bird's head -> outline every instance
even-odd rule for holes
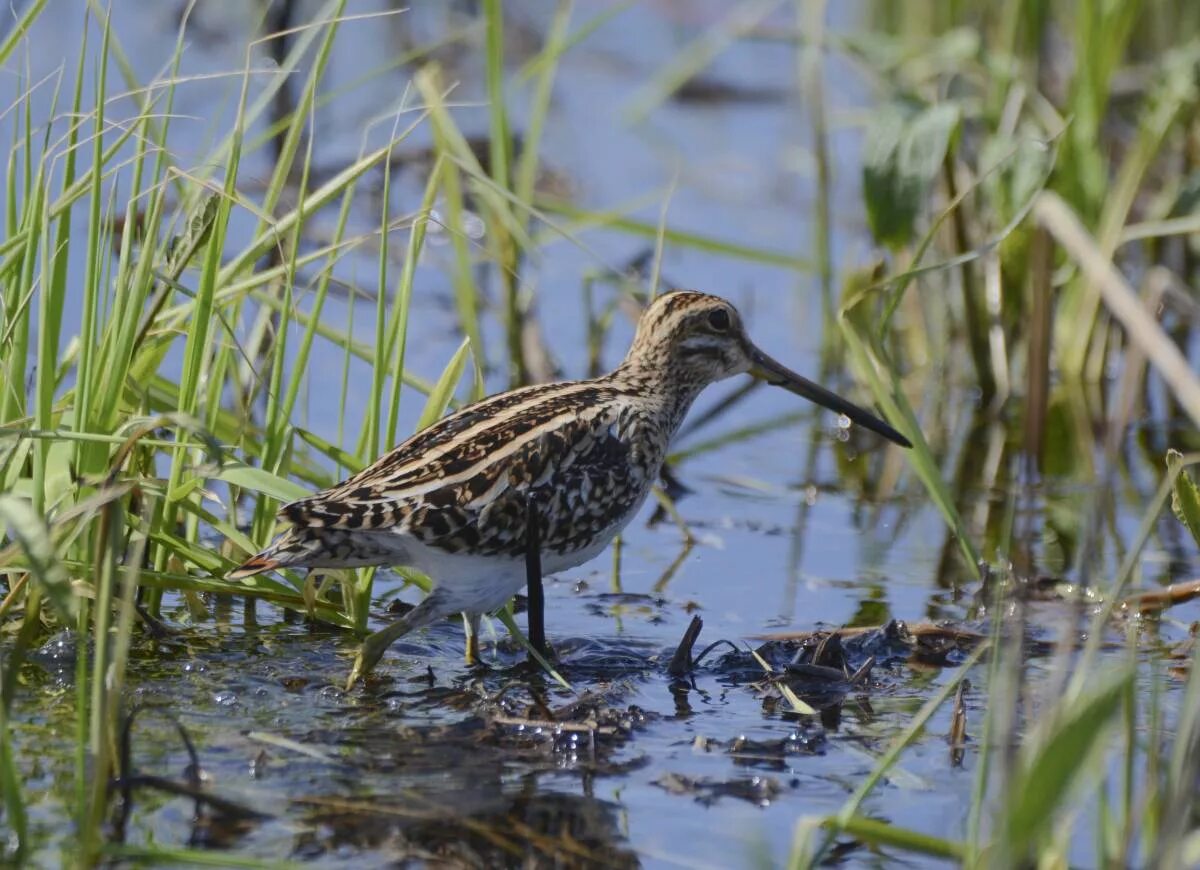
[[[892,427],[870,413],[783,366],[758,348],[747,335],[742,319],[732,304],[717,296],[693,291],[678,291],[658,296],[640,317],[635,338],[624,363],[628,369],[696,393],[709,384],[739,374],[747,373],[822,405],[902,446],[911,447],[911,442]]]

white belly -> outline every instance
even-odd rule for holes
[[[425,545],[408,535],[394,536],[398,560],[396,564],[416,569],[430,576],[440,597],[446,599],[448,612],[487,613],[499,608],[526,586],[526,560],[497,556],[479,556],[462,553],[450,553]],[[641,500],[588,545],[578,550],[562,553],[543,551],[541,561],[542,575],[548,576],[579,566],[599,555],[636,514],[645,499],[645,495]]]

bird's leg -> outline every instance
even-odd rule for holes
[[[457,608],[447,607],[440,589],[435,589],[419,604],[402,618],[367,636],[362,643],[347,683],[347,689],[351,688],[358,679],[372,670],[388,647],[399,638],[416,629],[426,626],[439,618],[453,613]]]
[[[540,519],[532,494],[526,493],[526,546],[525,555],[527,586],[527,616],[528,638],[532,648],[545,658],[547,654],[544,624],[544,597],[540,553]]]
[[[463,612],[463,616],[466,639],[466,649],[465,658],[467,666],[473,666],[481,663],[479,643],[479,637],[481,614]]]

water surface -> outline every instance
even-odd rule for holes
[[[372,679],[350,692],[342,689],[356,645],[351,637],[260,604],[249,618],[243,601],[208,600],[209,616],[194,620],[179,599],[169,599],[170,637],[137,641],[129,669],[130,703],[145,705],[133,741],[136,769],[182,780],[189,759],[164,713],[177,717],[195,741],[209,789],[267,815],[256,820],[195,817],[189,799],[140,791],[126,831],[129,843],[198,844],[244,856],[362,866],[439,858],[472,865],[572,862],[618,865],[724,867],[785,860],[800,817],[834,813],[948,672],[895,650],[818,717],[795,717],[742,658],[715,652],[689,679],[671,679],[666,665],[693,613],[705,620],[700,646],[724,637],[744,649],[760,634],[933,618],[988,631],[940,516],[894,450],[781,391],[762,388],[677,443],[682,452],[737,429],[796,414],[760,434],[688,456],[674,470],[691,492],[678,505],[697,541],[690,549],[671,521],[651,523],[652,505],[629,526],[616,564],[610,552],[547,583],[547,625],[573,694],[526,670],[496,622],[482,672],[463,666],[461,625],[450,621],[395,644]],[[780,39],[745,39],[721,54],[703,76],[734,93],[729,99],[668,99],[642,123],[629,124],[625,112],[662,65],[725,14],[726,3],[634,4],[566,54],[558,71],[543,160],[577,204],[658,221],[665,200],[670,226],[798,257],[812,256],[815,185],[808,107],[797,97],[795,45]],[[1079,546],[1095,547],[1094,576],[1109,577],[1153,490],[1170,432],[1152,424],[1131,435],[1119,483],[1111,493],[1077,464],[1018,494],[1019,521],[1035,564],[1073,580]],[[662,271],[673,284],[724,294],[739,305],[758,344],[800,372],[817,373],[822,289],[816,275],[668,245]],[[14,727],[45,864],[69,839],[74,733],[72,671],[44,658],[27,666]],[[637,258],[647,240],[607,229],[546,244],[526,267],[550,350],[568,378],[586,374],[583,278]],[[963,838],[979,745],[972,740],[961,765],[951,763],[947,707],[862,809],[872,817],[942,837]],[[952,377],[925,397],[923,411],[951,417],[936,446],[960,504],[980,536],[1014,495],[1011,481],[975,472],[997,461],[1014,467],[1015,422],[977,427],[970,385]],[[858,188],[862,118],[876,99],[870,84],[842,55],[825,59],[832,161],[832,243],[835,274],[864,265],[873,253]],[[314,164],[335,169],[386,137],[413,70],[405,66],[349,91],[318,113]],[[438,4],[386,19],[345,23],[333,53],[326,87],[336,88],[385,63],[400,49],[464,25],[464,4]],[[422,261],[407,365],[434,378],[460,342],[445,247],[434,240]],[[327,438],[353,442],[368,396],[369,370],[355,363],[344,418],[339,419],[342,353],[326,346],[315,353],[300,423]],[[254,20],[248,6],[227,2],[199,4],[189,28],[184,74],[240,70]],[[228,127],[239,83],[233,78],[181,85],[173,128],[175,160],[187,167]],[[114,2],[113,26],[139,76],[148,81],[168,61],[178,20],[174,3]],[[54,0],[29,36],[32,79],[73,62],[84,24],[75,4]],[[478,40],[441,51],[466,132],[487,132]],[[505,4],[514,70],[539,46],[552,3]],[[1194,553],[1156,542],[1145,563],[1154,583],[1194,575]],[[1088,543],[1063,515],[1088,509],[1101,496],[1112,499],[1112,537]],[[375,255],[368,249],[338,265],[338,278],[374,293]],[[965,696],[970,732],[976,734],[986,702],[986,672],[979,667]],[[1165,648],[1183,639],[1200,609],[1187,604],[1159,626]],[[1067,607],[1052,601],[1032,605],[1033,632],[1052,637]],[[398,179],[396,213],[416,208],[425,178],[417,168]],[[506,386],[500,331],[489,317],[489,387]],[[240,181],[249,190],[269,176],[270,150],[248,154]],[[834,30],[868,26],[858,4],[830,4]],[[619,321],[604,350],[606,364],[618,363],[634,327]],[[358,302],[353,324],[365,341],[373,335],[372,305]],[[884,864],[888,856],[850,848],[842,859],[851,866]],[[692,412],[699,418],[737,386],[711,387]],[[377,204],[363,201],[353,217],[363,233],[378,223]],[[400,430],[411,431],[424,399],[409,391]],[[845,371],[828,372],[830,385],[863,400]],[[349,296],[325,308],[330,323],[346,322]],[[1036,688],[1048,665],[1034,657],[1028,665]],[[430,144],[423,127],[409,141],[414,154]],[[399,581],[387,574],[375,587],[390,598]],[[514,127],[521,128],[526,108],[514,90]],[[553,716],[570,724],[565,731],[538,725]],[[778,13],[766,23],[790,28],[791,17]],[[387,6],[352,2],[356,15]],[[1181,688],[1167,682],[1168,710]]]

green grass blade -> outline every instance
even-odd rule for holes
[[[968,571],[976,581],[980,578],[980,557],[921,429],[917,417],[906,396],[895,366],[890,361],[867,318],[862,296],[854,293],[852,286],[850,295],[859,301],[849,308],[842,308],[839,321],[855,371],[865,381],[888,420],[912,441],[913,447],[906,455],[914,472],[925,487],[954,535]]]
[[[1023,750],[1016,777],[1010,785],[1000,832],[1002,847],[1017,861],[1032,853],[1036,844],[1047,832],[1069,793],[1080,779],[1098,771],[1089,761],[1102,748],[1105,737],[1115,725],[1132,678],[1131,672],[1123,672],[1088,694],[1074,700],[1056,714],[1043,713],[1037,734]]]
[[[16,847],[11,853],[7,849],[7,843],[0,854],[7,860],[12,860],[17,866],[21,864],[29,842],[28,825],[28,816],[21,788],[21,776],[14,756],[7,713],[0,708],[0,799],[3,803],[5,827],[10,831]],[[12,667],[14,659],[7,655],[0,659],[8,667]]]
[[[289,502],[304,498],[311,494],[307,489],[285,478],[258,467],[241,464],[229,463],[211,475],[211,479],[224,481],[238,487],[269,496],[283,502]]]
[[[24,38],[45,7],[47,0],[33,0],[17,20],[13,22],[0,45],[0,65],[6,63],[9,57]]]
[[[868,845],[890,847],[909,853],[960,862],[965,855],[965,847],[961,843],[902,828],[862,816],[855,816],[843,822],[831,817],[825,824],[838,827],[843,833]]]
[[[417,431],[427,428],[443,416],[463,373],[471,346],[468,338],[464,340],[446,366],[430,393],[416,426]]]
[[[1176,476],[1171,499],[1172,511],[1188,530],[1199,547],[1200,545],[1200,490],[1193,479],[1183,468],[1184,456],[1176,450],[1169,450],[1167,454],[1167,465],[1170,472]]]
[[[389,414],[386,427],[386,444],[389,449],[396,444],[401,392],[407,347],[409,316],[417,268],[424,246],[430,215],[438,192],[440,175],[443,170],[443,158],[439,157],[431,173],[424,192],[420,209],[411,226],[405,257],[395,294],[395,301],[392,312],[394,331],[395,358],[391,366],[392,387],[389,404]]]
[[[719,237],[667,227],[660,227],[659,223],[639,220],[625,216],[626,209],[598,211],[582,208],[565,201],[548,197],[536,197],[536,207],[545,211],[566,217],[574,223],[552,229],[555,235],[569,238],[590,227],[618,230],[638,237],[654,240],[661,234],[664,241],[676,246],[806,273],[815,273],[818,269],[817,263],[810,259],[724,240]],[[653,202],[661,203],[662,197],[656,194],[652,198]],[[543,241],[540,234],[534,241],[540,245]]]
[[[906,747],[916,739],[933,715],[949,698],[975,665],[990,647],[990,643],[982,642],[933,696],[928,699],[902,732],[893,739],[869,776],[857,786],[838,814],[825,821],[827,835],[811,855],[795,850],[789,862],[790,868],[811,867],[820,862],[844,826],[859,816],[862,803],[895,764]]]
[[[13,538],[20,547],[25,558],[25,565],[38,585],[42,588],[64,625],[74,625],[78,606],[70,579],[59,560],[57,548],[51,536],[51,532],[42,515],[37,512],[29,501],[11,494],[0,495],[0,523],[5,529],[7,536]]]

